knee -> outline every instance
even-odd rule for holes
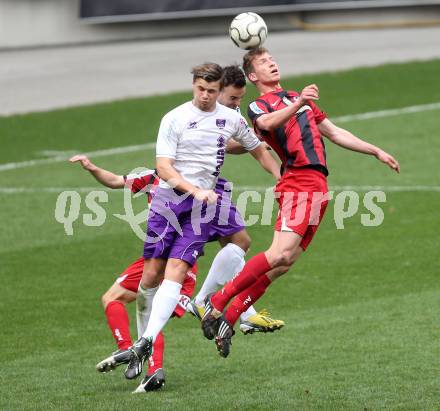
[[[279,265],[284,267],[287,268],[286,272],[290,266],[291,267],[295,261],[295,254],[289,251],[283,251],[281,254],[281,261]]]
[[[124,303],[128,301],[129,301],[128,291],[122,288],[117,284],[115,283],[102,295],[101,300],[101,301],[104,308],[105,310],[109,304],[114,301],[119,301]]]
[[[108,291],[101,296],[101,302],[103,306],[104,310],[106,309],[108,304],[112,301],[113,301],[112,295],[111,294],[108,289]]]
[[[159,284],[162,278],[163,274],[161,273],[157,273],[156,271],[152,270],[144,270],[140,284],[144,289],[157,287]]]
[[[245,253],[249,250],[251,243],[251,239],[248,233],[244,230],[239,233],[239,235],[233,237],[231,242],[241,248]]]
[[[285,250],[280,252],[274,253],[270,253],[268,260],[272,268],[283,268],[282,273],[283,273],[287,272],[290,267],[294,263],[295,259],[294,253]]]
[[[251,243],[251,239],[248,233],[246,232],[243,237],[242,243],[243,244],[239,246],[246,252],[250,249]]]

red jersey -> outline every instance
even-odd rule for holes
[[[148,201],[151,202],[151,195],[158,184],[159,183],[159,179],[156,173],[156,170],[145,170],[141,172],[134,174],[124,175],[125,184],[134,194],[142,192],[148,195]]]
[[[283,168],[298,168],[309,167],[317,169],[328,176],[326,160],[325,146],[317,125],[326,118],[326,114],[320,110],[316,104],[310,101],[299,109],[283,126],[272,131],[259,130],[255,121],[262,115],[267,114],[284,108],[293,103],[300,95],[294,91],[286,91],[280,88],[274,91],[262,95],[248,106],[248,115],[251,120],[258,135],[271,146],[281,159]]]

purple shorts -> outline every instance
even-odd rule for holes
[[[245,226],[242,216],[231,201],[232,189],[232,184],[225,179],[219,177],[214,191],[218,194],[217,206],[214,219],[211,223],[209,230],[209,242],[214,241],[222,237],[230,236],[243,230]]]
[[[216,204],[208,205],[194,199],[191,195],[178,192],[174,190],[157,187],[151,205],[148,219],[146,240],[144,244],[144,258],[161,258],[166,259],[173,258],[182,260],[193,266],[199,255],[203,255],[203,248],[209,237],[209,228],[216,212]]]

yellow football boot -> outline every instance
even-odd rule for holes
[[[250,317],[245,321],[240,321],[240,330],[245,334],[251,334],[255,332],[273,332],[280,329],[285,325],[284,321],[271,318],[269,312],[264,309],[259,312],[255,314]]]

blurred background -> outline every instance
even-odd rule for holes
[[[440,24],[440,6],[438,0],[233,0],[204,0],[200,1],[188,0],[160,0],[153,1],[133,0],[3,0],[0,3],[0,48],[37,47],[41,46],[74,44],[121,40],[169,38],[186,36],[219,35],[226,33],[225,16],[232,16],[244,11],[253,11],[261,14],[272,31],[299,29],[321,29],[362,28]]]
[[[440,0],[248,0],[230,1],[206,0],[202,1],[82,0],[1,0],[0,5],[0,115],[46,110],[56,108],[189,89],[189,71],[192,66],[203,61],[214,61],[224,64],[239,62],[243,53],[231,43],[228,34],[228,26],[234,15],[244,11],[254,11],[262,15],[268,25],[269,35],[266,45],[276,57],[285,75],[292,75],[344,69],[393,62],[440,57]]]

